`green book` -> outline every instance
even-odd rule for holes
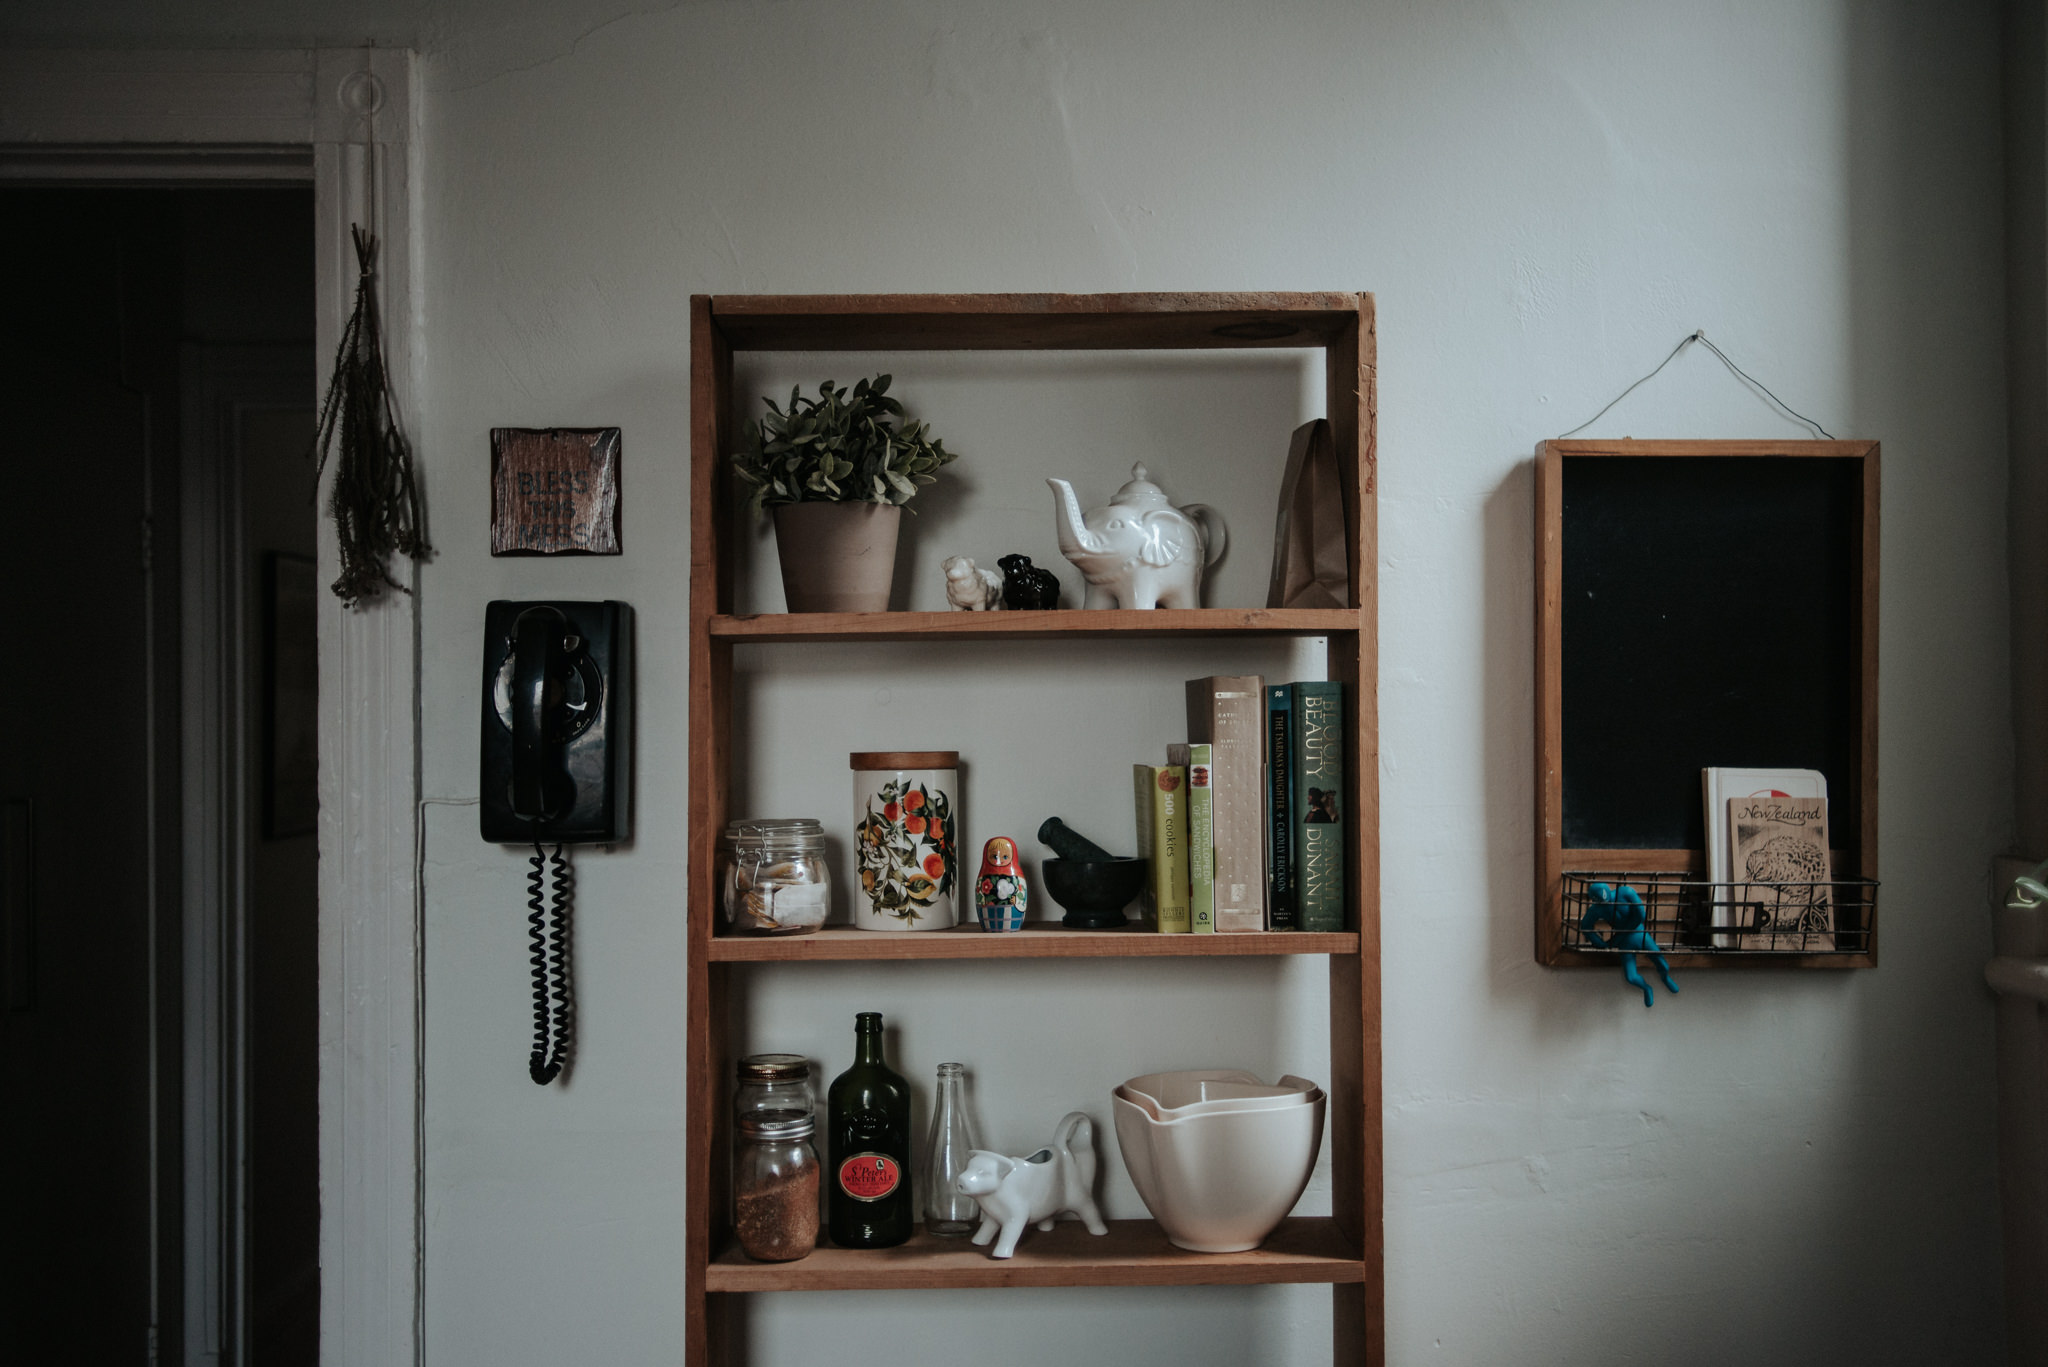
[[[1192,933],[1214,933],[1214,838],[1211,766],[1212,746],[1205,744],[1170,745],[1167,755],[1171,764],[1185,765],[1187,774],[1188,854],[1190,873],[1190,912]]]
[[[1290,740],[1293,888],[1300,930],[1312,932],[1342,931],[1345,927],[1345,815],[1342,802],[1344,782],[1344,742],[1342,685],[1334,681],[1293,684],[1293,720]]]
[[[1134,787],[1147,800],[1149,821],[1148,883],[1160,933],[1187,933],[1191,929],[1185,766],[1134,766]]]

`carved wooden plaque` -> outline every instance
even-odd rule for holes
[[[593,429],[492,429],[492,555],[564,554],[620,554],[619,515],[621,428]]]

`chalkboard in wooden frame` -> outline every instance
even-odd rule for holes
[[[1537,631],[1537,960],[1550,966],[1613,966],[1614,957],[1565,948],[1563,882],[1567,872],[1705,871],[1705,836],[1698,771],[1709,765],[1818,768],[1828,777],[1835,877],[1877,878],[1877,803],[1879,445],[1860,441],[1571,441],[1543,442],[1536,463]],[[1875,925],[1861,954],[1669,955],[1675,966],[1771,962],[1813,967],[1873,967]]]

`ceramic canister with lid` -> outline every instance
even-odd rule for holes
[[[956,804],[958,751],[929,752],[857,752],[850,755],[854,789],[855,851],[860,886],[853,898],[854,924],[859,929],[892,931],[946,929],[956,924],[959,837]]]

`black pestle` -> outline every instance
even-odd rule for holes
[[[1046,818],[1037,832],[1038,840],[1055,851],[1058,856],[1064,859],[1079,861],[1110,861],[1116,859],[1091,841],[1068,828],[1058,816]]]

